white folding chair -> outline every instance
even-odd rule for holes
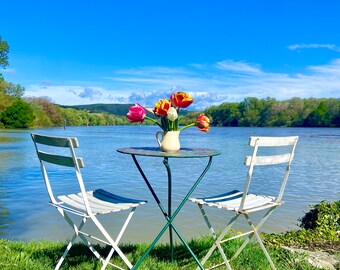
[[[144,204],[146,201],[127,198],[116,195],[102,189],[87,191],[85,187],[80,169],[84,167],[84,162],[82,158],[76,156],[75,149],[79,146],[77,138],[56,137],[46,136],[35,134],[31,134],[40,163],[43,176],[50,199],[50,205],[54,206],[67,222],[74,231],[74,234],[68,244],[62,256],[54,269],[59,269],[73,244],[78,237],[85,243],[92,252],[102,263],[102,270],[109,264],[119,269],[126,269],[110,263],[110,260],[115,250],[130,270],[133,266],[118,246],[119,243],[128,224],[132,217],[137,206]],[[75,174],[76,185],[79,193],[55,196],[57,185],[51,185],[52,172],[48,178],[48,172],[56,171],[55,165],[70,168]],[[115,241],[109,234],[98,219],[97,216],[101,214],[107,214],[130,209],[130,211]],[[112,247],[105,259],[101,256],[90,242],[90,238]],[[83,231],[83,227],[88,219],[92,220],[101,233],[101,237],[97,237]],[[69,214],[81,217],[81,221],[78,227],[70,217]],[[61,171],[68,177],[71,176],[65,170]]]
[[[229,261],[236,258],[253,237],[258,242],[266,257],[272,269],[276,269],[259,235],[259,230],[268,218],[273,212],[276,207],[283,204],[282,198],[290,171],[290,166],[294,156],[294,152],[298,139],[297,135],[288,137],[250,137],[249,145],[253,147],[253,154],[245,158],[245,165],[249,167],[245,184],[243,191],[235,190],[215,196],[200,198],[189,198],[190,201],[197,203],[200,210],[214,239],[214,243],[202,261],[202,265],[204,265],[217,247],[221,255],[224,262],[213,266],[210,269],[225,265],[228,270],[232,269]],[[263,186],[268,186],[266,182],[269,178],[266,178],[260,183],[264,170],[256,171],[256,177],[253,177],[254,173],[254,167],[264,165],[277,165],[275,176],[270,169],[270,180],[279,179],[278,192],[277,198],[271,194],[262,195],[249,193],[251,182],[256,180]],[[234,212],[234,216],[228,222],[224,230],[217,236],[202,206],[208,206],[222,209]],[[227,241],[245,236],[248,236],[230,260],[228,260],[221,246],[221,244]],[[243,214],[251,230],[238,235],[230,236],[225,237],[236,221]],[[250,219],[248,214],[261,210],[267,210],[256,226]],[[276,171],[282,168],[282,174]],[[274,155],[270,151],[274,150]]]

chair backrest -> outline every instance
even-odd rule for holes
[[[278,195],[276,198],[276,202],[281,202],[290,171],[290,166],[292,161],[294,157],[294,153],[298,139],[298,136],[278,137],[260,137],[252,136],[249,140],[249,146],[253,147],[253,152],[251,156],[246,156],[244,163],[247,166],[249,166],[246,182],[243,192],[243,196],[241,202],[239,210],[242,211],[244,206],[245,200],[249,190],[255,166],[264,166],[282,164],[287,164],[287,167],[283,166],[284,171],[283,173],[283,177]],[[260,153],[260,148],[265,148],[265,154]],[[278,148],[283,148],[279,152]]]
[[[57,204],[58,202],[53,191],[52,187],[45,164],[48,163],[64,167],[74,168],[79,187],[80,190],[83,196],[84,204],[89,213],[90,209],[86,194],[86,191],[80,169],[84,167],[84,162],[82,158],[76,156],[74,148],[78,148],[79,144],[77,138],[59,137],[49,136],[37,134],[32,133],[31,136],[34,143],[39,160],[41,169],[49,196],[52,203]],[[69,154],[64,152],[60,154],[57,148],[69,148]],[[44,150],[40,149],[44,146]]]

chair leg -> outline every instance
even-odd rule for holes
[[[130,269],[134,268],[133,267],[131,263],[124,254],[118,246],[116,242],[113,240],[109,234],[102,225],[99,221],[95,216],[92,216],[90,217],[94,223],[100,231],[104,237],[105,237],[112,247],[118,254],[124,262],[128,267]],[[113,252],[112,253],[113,255]]]
[[[137,207],[133,207],[130,212],[118,235],[116,239],[116,244],[118,245],[129,223],[133,215],[136,208]],[[103,263],[101,270],[104,270],[109,262],[114,253],[115,249],[112,247],[108,255]]]
[[[219,236],[220,237],[217,237],[211,224],[203,208],[203,206],[198,204],[198,205],[210,231],[211,231],[214,241],[215,239],[214,243],[208,252],[203,259],[201,263],[203,265],[205,264],[212,254],[217,247],[221,255],[228,270],[232,270],[232,269],[228,260],[226,257],[222,247],[221,246],[220,242],[225,236],[228,232],[229,230],[238,218],[240,214],[236,214],[229,222],[225,228]]]
[[[272,213],[277,206],[273,207],[271,207],[266,213],[257,225],[258,226],[254,226],[249,217],[249,215],[245,214],[244,213],[247,223],[248,221],[249,226],[253,229],[251,234],[248,235],[248,236],[240,247],[230,260],[232,260],[237,258],[238,256],[249,242],[254,236],[254,231],[258,232],[262,226]]]
[[[210,220],[209,220],[203,207],[203,205],[199,204],[198,205],[198,206],[205,221],[212,235],[214,240],[218,239],[217,238],[216,234],[210,222]]]
[[[277,206],[270,208],[259,223],[258,224],[257,226],[254,225],[247,214],[245,214],[245,218],[246,218],[249,224],[253,229],[254,233],[253,234],[253,236],[249,237],[248,236],[247,243],[254,235],[256,239],[265,255],[270,265],[273,270],[276,270],[276,268],[266,248],[265,247],[259,234],[258,231],[274,210],[276,207]]]
[[[53,269],[57,270],[59,269],[67,255],[71,248],[78,235],[78,230],[82,230],[81,229],[84,225],[86,221],[86,219],[81,222],[81,224],[77,227],[77,231],[74,234],[67,246],[67,247],[64,252],[62,256],[59,260],[55,268]]]
[[[245,217],[249,225],[253,230],[244,234],[248,234],[248,236],[230,260],[228,260],[221,246],[221,242],[225,236],[233,225],[237,219],[241,214],[236,214],[229,222],[225,228],[218,237],[217,237],[215,232],[204,210],[202,205],[198,205],[201,212],[214,240],[214,244],[203,259],[201,263],[204,265],[217,247],[221,255],[228,270],[231,270],[230,261],[238,257],[238,256],[246,246],[252,238],[256,239],[265,255],[272,269],[277,270],[271,258],[262,241],[258,232],[259,230],[275,209],[278,206],[271,207],[266,213],[257,225],[255,226],[250,219],[248,214],[244,214]],[[214,266],[214,267],[222,265],[221,264]]]
[[[65,251],[63,255],[60,259],[55,269],[58,270],[66,257],[74,242],[78,236],[88,247],[91,251],[103,264],[101,269],[105,269],[115,250],[122,259],[129,269],[134,268],[130,262],[118,246],[118,242],[119,242],[127,226],[133,215],[136,208],[134,206],[131,211],[126,220],[117,238],[117,242],[115,242],[104,228],[96,217],[92,215],[91,218],[94,223],[112,247],[106,259],[103,259],[102,257],[88,240],[85,236],[79,233],[84,225],[88,218],[83,217],[81,224],[77,227],[76,225],[63,209],[57,207],[57,209],[63,217],[75,232]]]
[[[105,261],[85,236],[80,233],[79,233],[86,222],[88,218],[83,217],[82,221],[78,227],[66,213],[63,209],[59,208],[57,208],[57,209],[66,221],[75,232],[64,253],[62,257],[58,263],[55,269],[56,270],[60,267],[65,258],[72,246],[77,237],[79,237],[85,245],[89,246],[88,247],[95,256],[95,257],[101,261]]]

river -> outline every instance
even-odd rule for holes
[[[101,188],[130,197],[147,199],[149,203],[138,208],[122,241],[127,242],[152,241],[165,222],[163,217],[129,155],[120,154],[115,149],[132,146],[156,147],[155,133],[160,129],[154,126],[111,126],[107,127],[80,127],[48,128],[33,130],[8,130],[0,129],[0,238],[25,241],[36,240],[65,240],[70,237],[71,231],[58,212],[48,205],[48,197],[33,144],[30,137],[31,132],[45,134],[77,137],[80,144],[77,154],[85,159],[83,175],[86,186],[92,189]],[[180,132],[181,147],[202,147],[219,149],[223,154],[213,158],[212,166],[194,193],[195,196],[208,195],[237,188],[242,190],[246,175],[246,168],[243,164],[244,156],[252,151],[247,145],[249,136],[255,135],[270,136],[278,136],[299,135],[299,140],[284,198],[285,204],[274,213],[262,229],[266,232],[281,232],[298,228],[299,220],[309,209],[309,205],[325,200],[340,200],[340,128],[240,128],[214,127],[207,133],[203,133],[193,128]],[[171,159],[170,164],[173,169],[173,202],[176,207],[207,163],[207,159],[192,159],[181,160]],[[187,239],[204,235],[209,233],[197,206],[189,202],[183,208],[175,220],[175,224]],[[140,157],[139,161],[165,206],[167,191],[166,172],[160,158]],[[116,227],[123,222],[127,213],[120,213],[116,215],[106,215],[103,221],[113,234],[117,233]],[[227,212],[211,209],[212,221],[220,230],[226,221]],[[71,189],[70,181],[57,172],[58,188],[66,187]],[[268,191],[270,179],[266,178],[257,188]],[[237,228],[242,231],[244,227],[240,223]],[[88,230],[94,230],[91,225]]]

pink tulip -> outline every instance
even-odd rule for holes
[[[130,107],[129,110],[128,114],[127,112],[127,117],[130,122],[130,123],[134,123],[138,122],[142,123],[143,122],[146,115],[146,109],[142,106],[140,104],[136,103],[135,105]]]

